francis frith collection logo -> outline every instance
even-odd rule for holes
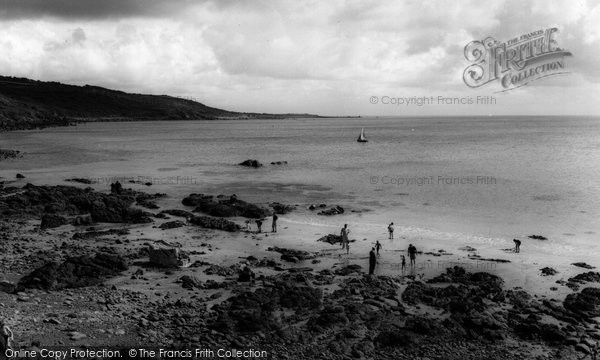
[[[466,85],[473,88],[479,87],[494,81],[498,81],[502,87],[501,91],[511,90],[543,78],[566,73],[564,58],[572,54],[568,51],[559,47],[556,40],[558,29],[554,28],[542,29],[515,37],[505,42],[500,42],[489,36],[482,41],[476,40],[465,46],[464,55],[472,64],[464,70],[463,79]]]

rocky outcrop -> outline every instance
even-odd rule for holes
[[[82,287],[100,284],[108,277],[114,276],[128,268],[127,262],[120,255],[105,253],[97,253],[94,257],[84,256],[72,257],[59,264],[55,262],[51,262],[35,270],[21,279],[16,286],[19,288],[31,288],[47,290],[58,290],[66,288],[73,288]]]
[[[341,235],[329,234],[318,239],[317,241],[322,242],[326,242],[333,245],[336,244],[341,243],[342,239]]]
[[[0,160],[13,159],[21,157],[20,151],[7,149],[0,149]]]
[[[200,212],[217,217],[236,217],[240,216],[250,218],[263,218],[272,214],[272,212],[257,205],[240,200],[234,195],[228,197],[224,197],[216,199],[213,196],[201,194],[192,194],[182,200],[183,205],[190,206],[195,206],[194,212]]]
[[[588,269],[595,269],[595,267],[588,264],[584,262],[578,262],[571,264],[574,266],[583,268]]]
[[[171,221],[163,223],[158,227],[162,230],[164,230],[178,228],[185,226],[185,223],[179,220],[174,220],[176,221]]]
[[[273,210],[273,212],[277,214],[284,215],[295,210],[297,206],[283,204],[275,202],[269,205]]]
[[[266,251],[272,251],[277,252],[281,254],[281,260],[294,263],[308,259],[312,259],[316,258],[316,255],[305,251],[300,250],[290,249],[275,247],[269,247]]]
[[[126,229],[110,229],[108,230],[100,231],[92,230],[84,232],[75,233],[72,237],[75,240],[85,240],[94,239],[98,237],[115,235],[122,236],[128,235],[130,232]]]
[[[237,231],[241,228],[237,224],[231,221],[225,219],[206,216],[195,216],[189,219],[190,224],[198,226],[204,228],[220,230],[231,232]]]
[[[329,209],[323,210],[317,213],[319,215],[328,216],[339,215],[344,213],[346,211],[340,206],[338,205]]]
[[[582,316],[587,319],[590,319],[594,317],[600,316],[600,288],[592,288],[588,287],[583,289],[580,293],[568,294],[563,303],[565,308],[574,312]]]
[[[238,164],[238,165],[247,167],[258,168],[264,166],[257,160],[248,159],[248,160],[243,161],[243,162]]]
[[[139,209],[135,209],[130,207],[141,193],[130,190],[124,190],[119,194],[106,194],[97,192],[90,188],[83,189],[70,186],[39,186],[28,184],[21,189],[24,191],[0,199],[0,214],[6,217],[33,217],[41,218],[43,214],[84,215],[89,213],[93,221],[98,222],[137,223],[145,223],[152,222],[151,215]]]
[[[249,291],[240,294],[229,299],[224,303],[214,306],[212,310],[217,313],[216,319],[209,324],[209,328],[222,332],[226,332],[230,334],[260,332],[265,333],[282,327],[281,320],[275,316],[275,312],[284,308],[299,312],[316,309],[321,305],[323,295],[320,289],[288,282],[278,281],[270,287],[260,288],[253,292]]]
[[[542,275],[545,276],[552,276],[557,274],[559,272],[554,269],[550,267],[545,267],[541,269],[540,270]]]

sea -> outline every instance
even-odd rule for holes
[[[0,133],[0,148],[20,150],[24,156],[20,159],[0,162],[0,180],[17,185],[28,183],[81,185],[64,181],[69,178],[87,178],[95,181],[92,187],[107,191],[111,182],[119,180],[127,186],[146,191],[166,193],[169,197],[161,202],[162,208],[181,207],[181,199],[190,193],[235,194],[241,199],[264,204],[275,202],[297,205],[298,210],[283,217],[285,221],[301,226],[341,226],[345,222],[365,236],[385,234],[388,223],[394,222],[397,234],[420,240],[431,238],[452,243],[464,243],[501,249],[513,246],[512,239],[517,238],[529,241],[522,248],[559,255],[600,257],[600,117],[543,116],[519,117],[395,117],[317,118],[83,123],[76,126]],[[342,215],[322,216],[307,208],[312,204],[329,208],[338,204],[346,210]],[[247,159],[256,159],[265,165],[260,168],[248,168],[237,165]],[[356,140],[362,127],[369,142],[360,144]],[[528,235],[543,235],[548,241],[528,240]],[[15,173],[26,175],[24,180],[15,180]],[[287,164],[270,164],[279,161]]]

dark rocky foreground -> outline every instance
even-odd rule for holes
[[[110,193],[68,186],[28,186],[1,190],[0,273],[12,276],[0,282],[0,316],[10,327],[15,336],[14,347],[24,349],[55,345],[83,347],[106,346],[117,348],[156,346],[174,349],[217,348],[253,349],[267,352],[271,358],[283,359],[580,359],[586,356],[591,360],[600,339],[600,289],[592,286],[600,282],[600,273],[588,271],[569,278],[568,283],[581,287],[561,301],[533,295],[522,289],[506,289],[502,277],[484,272],[469,272],[458,266],[425,281],[409,276],[367,276],[363,267],[357,264],[337,264],[332,268],[315,270],[305,264],[319,264],[321,254],[284,247],[270,246],[268,256],[260,260],[251,256],[232,264],[217,264],[209,255],[185,268],[160,267],[153,262],[147,239],[133,235],[135,218],[163,222],[156,228],[163,232],[178,231],[191,225],[201,242],[213,235],[240,231],[238,224],[224,218],[227,214],[261,215],[268,210],[232,197],[209,197],[198,194],[190,195],[183,203],[209,213],[217,210],[223,217],[194,214],[185,210],[172,209],[151,213],[133,207],[162,196],[132,191],[115,185]],[[123,227],[115,229],[97,229],[82,221],[88,217],[94,223],[107,221],[121,223]],[[328,235],[319,240],[335,244],[339,241],[338,235]],[[213,243],[203,243],[208,252],[219,247],[218,236]],[[66,231],[61,226],[66,223],[76,225],[75,231]]]

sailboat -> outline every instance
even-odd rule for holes
[[[361,132],[357,140],[357,142],[362,142],[360,143],[367,142],[369,141],[365,138],[364,133],[364,127],[363,129],[362,127]]]

